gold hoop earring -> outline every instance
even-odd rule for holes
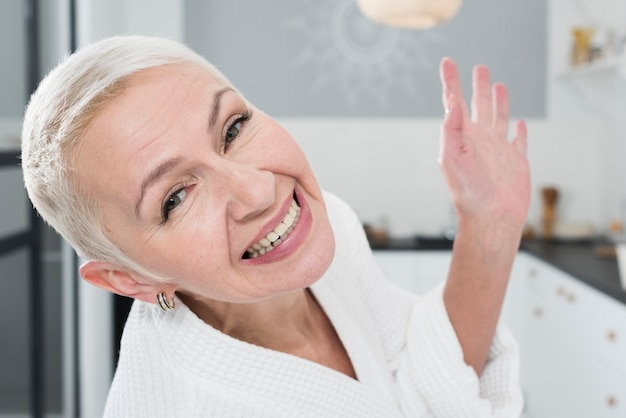
[[[163,311],[167,312],[174,309],[175,307],[175,301],[173,297],[171,301],[172,302],[168,302],[166,296],[164,292],[160,292],[156,297],[159,305]]]

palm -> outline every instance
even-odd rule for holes
[[[522,226],[525,220],[530,200],[530,178],[526,152],[526,129],[523,122],[517,122],[512,142],[507,140],[509,120],[508,99],[505,87],[499,83],[491,87],[488,70],[483,66],[477,66],[474,71],[473,94],[471,108],[471,114],[462,96],[460,81],[455,64],[450,59],[444,59],[441,64],[441,75],[443,87],[443,100],[448,112],[442,126],[440,163],[453,202],[459,217],[479,218],[483,220],[502,222],[518,227]]]

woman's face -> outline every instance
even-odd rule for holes
[[[252,302],[289,290],[306,287],[321,277],[331,262],[334,251],[334,240],[319,186],[303,153],[291,136],[269,117],[248,104],[234,91],[218,83],[207,71],[195,66],[181,64],[154,68],[134,75],[124,93],[102,109],[90,124],[78,147],[75,160],[80,179],[100,204],[106,235],[135,261],[158,276],[169,278],[176,284],[177,291],[195,298],[235,302]],[[270,251],[267,245],[280,235]]]

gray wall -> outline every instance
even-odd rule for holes
[[[0,286],[5,296],[0,306],[0,331],[2,344],[0,353],[0,416],[23,416],[32,409],[33,401],[30,391],[31,366],[30,350],[30,334],[32,327],[30,313],[31,292],[30,283],[31,259],[27,246],[23,246],[0,255]],[[18,135],[28,93],[27,79],[28,75],[27,34],[26,21],[27,13],[25,0],[1,0],[0,7],[0,120],[6,124],[0,126],[0,146],[4,151],[3,142],[7,135]],[[43,270],[41,279],[44,317],[42,343],[44,358],[44,412],[58,414],[61,409],[62,392],[61,369],[63,365],[61,357],[61,309],[67,301],[63,300],[61,294],[59,239],[50,229],[44,227],[42,249]],[[0,240],[30,230],[31,205],[24,189],[21,169],[16,165],[0,167]],[[43,48],[44,62],[49,63],[55,50],[51,40],[61,36],[68,31],[60,30],[44,38]],[[44,0],[41,10],[44,29],[50,25],[49,19],[52,12],[63,13],[62,9],[50,10],[52,2]]]
[[[0,414],[29,410],[31,401],[29,391],[30,365],[29,348],[29,314],[28,291],[29,259],[27,249],[20,249],[3,255],[0,259],[0,285],[3,289],[4,299],[0,306],[0,329],[2,333],[2,346],[0,360],[0,366],[2,370],[0,374]]]
[[[6,295],[0,309],[0,331],[3,335],[0,362],[0,404],[0,413],[23,411],[28,410],[31,401],[29,397],[30,360],[28,348],[30,327],[29,322],[28,283],[30,260],[26,249],[19,249],[2,255],[0,259],[0,285]],[[4,0],[0,6],[0,118],[22,118],[27,95],[27,69],[25,15],[25,2],[21,0]],[[21,169],[17,168],[0,167],[0,194],[3,198],[0,204],[0,239],[15,234],[27,231],[30,226],[29,218],[30,214],[25,191],[23,187]],[[4,132],[0,132],[0,141]]]
[[[546,5],[544,0],[528,0],[512,2],[497,0],[466,0],[459,14],[451,21],[428,31],[412,31],[390,28],[367,21],[358,11],[355,0],[266,0],[261,2],[252,0],[185,0],[185,41],[225,72],[235,85],[257,106],[276,117],[360,117],[369,116],[392,117],[438,117],[442,114],[437,66],[442,56],[452,56],[460,66],[465,85],[469,87],[471,67],[477,63],[486,63],[491,67],[494,80],[506,82],[512,98],[512,115],[520,117],[546,117]]]
[[[24,0],[3,0],[0,9],[0,116],[21,117],[23,113],[27,94],[26,34],[24,22],[26,12]]]

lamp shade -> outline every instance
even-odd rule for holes
[[[414,29],[425,29],[430,28],[453,17],[458,12],[463,0],[357,0],[358,7],[367,18],[380,23],[392,26]]]

